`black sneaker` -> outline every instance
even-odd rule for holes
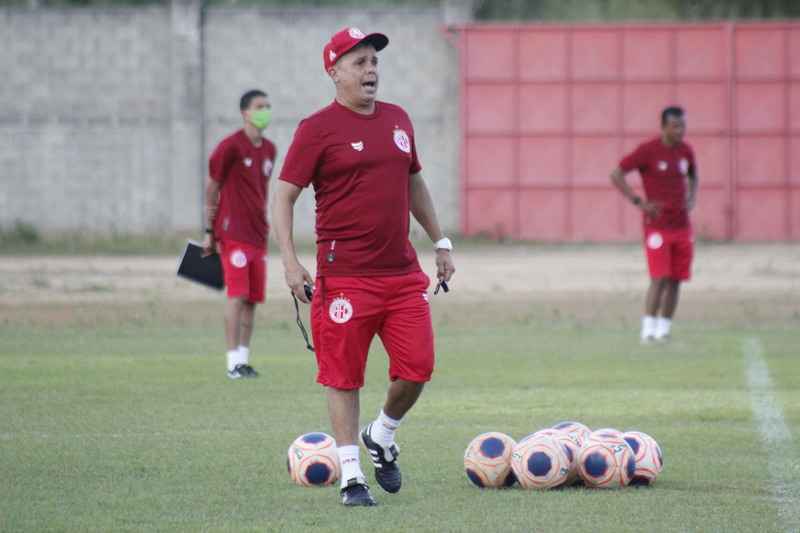
[[[355,478],[351,478],[348,482],[347,486],[341,490],[341,494],[343,505],[348,506],[373,506],[377,505],[369,490],[369,487],[363,483],[361,483]]]
[[[260,376],[250,365],[244,364],[240,364],[235,366],[235,368],[227,373],[228,377],[233,379],[246,378],[257,378]]]
[[[386,492],[395,493],[399,491],[401,487],[401,475],[397,461],[397,457],[400,451],[394,443],[386,450],[371,439],[370,432],[373,423],[371,423],[361,431],[361,441],[370,454],[375,470],[375,478],[379,484]],[[387,452],[391,458],[387,460]]]

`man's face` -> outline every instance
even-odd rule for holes
[[[242,112],[248,115],[244,118],[246,118],[254,111],[262,110],[263,109],[267,109],[271,107],[270,103],[267,97],[256,96],[252,98],[247,109]]]
[[[373,45],[365,44],[355,47],[340,58],[331,70],[331,76],[337,88],[337,95],[344,100],[346,104],[357,107],[370,107],[376,99],[378,83],[377,53]]]
[[[665,143],[669,146],[675,146],[680,143],[685,133],[686,127],[686,122],[685,117],[672,115],[668,115],[666,123],[662,125],[663,138]]]

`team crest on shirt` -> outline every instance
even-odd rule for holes
[[[252,158],[248,157],[243,158],[243,162],[246,167],[250,167],[252,164]]]
[[[658,163],[658,167],[661,172],[662,170],[662,172],[667,170],[668,165],[666,161],[661,161]]]
[[[247,258],[245,254],[242,250],[236,250],[231,253],[230,258],[230,262],[234,267],[241,268],[245,267],[247,264]]]
[[[393,136],[395,144],[403,151],[410,154],[411,148],[410,140],[407,133],[402,129],[396,126],[394,130]]]
[[[341,324],[349,321],[353,314],[353,307],[350,300],[341,295],[334,299],[329,308],[329,317],[335,322]]]
[[[679,162],[679,167],[680,173],[684,176],[688,174],[689,168],[689,163],[687,159],[685,158],[681,158]]]

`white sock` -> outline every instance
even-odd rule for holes
[[[387,416],[383,410],[381,410],[378,417],[373,423],[371,427],[370,436],[375,442],[385,448],[394,443],[394,438],[395,432],[402,421],[400,420],[393,419]]]
[[[654,337],[656,333],[656,324],[657,320],[655,316],[647,315],[642,318],[641,339],[645,339],[648,337]]]
[[[655,338],[658,339],[665,337],[669,334],[672,320],[662,317],[658,317],[656,323],[655,334]]]
[[[249,364],[249,356],[250,348],[247,346],[239,345],[238,349],[239,355],[239,360],[241,364]]]
[[[355,478],[361,483],[365,483],[365,477],[360,466],[359,449],[359,445],[346,445],[337,447],[341,470],[341,488],[346,487],[349,480]]]
[[[229,371],[232,371],[236,366],[240,364],[245,364],[242,361],[240,352],[237,348],[237,350],[229,350],[227,353],[227,366]]]

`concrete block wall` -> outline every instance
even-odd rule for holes
[[[391,44],[380,55],[381,76],[379,98],[404,106],[414,122],[424,174],[432,191],[443,225],[452,234],[459,228],[458,121],[458,52],[439,34],[438,25],[469,13],[462,0],[448,0],[432,8],[351,9],[337,8],[202,8],[197,0],[174,0],[169,7],[76,9],[0,8],[0,169],[0,227],[9,228],[18,220],[32,224],[45,235],[81,232],[96,236],[200,233],[202,225],[202,188],[207,176],[207,158],[220,139],[242,125],[237,102],[244,91],[258,86],[270,94],[275,118],[266,133],[279,147],[275,180],[299,120],[333,101],[334,89],[322,66],[322,48],[332,34],[347,26],[387,33]],[[313,190],[302,194],[296,215],[298,238],[313,239]]]

